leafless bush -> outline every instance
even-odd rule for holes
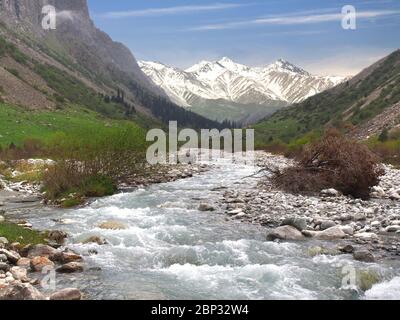
[[[321,140],[306,147],[303,152],[297,166],[288,168],[282,172],[274,174],[273,181],[276,186],[286,191],[295,193],[304,192],[318,192],[323,189],[334,188],[342,192],[343,194],[365,199],[369,197],[371,188],[379,183],[380,176],[384,174],[383,168],[378,164],[379,159],[365,146],[344,137],[337,131],[329,130]]]

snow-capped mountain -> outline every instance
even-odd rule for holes
[[[301,102],[307,98],[334,86],[344,81],[344,77],[327,77],[315,76],[300,68],[284,60],[279,60],[272,64],[264,67],[254,68],[237,63],[225,57],[218,61],[203,61],[185,70],[172,67],[156,62],[140,61],[139,65],[145,74],[151,78],[153,82],[163,89],[172,101],[184,107],[193,107],[196,112],[198,106],[210,105],[214,101],[223,101],[225,105],[229,102],[233,103],[235,107],[258,106],[257,111],[264,110],[268,112],[274,111],[278,108],[289,104]],[[251,112],[247,111],[246,116]]]

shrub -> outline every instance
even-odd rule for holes
[[[273,177],[273,182],[280,188],[286,191],[295,193],[306,192],[318,192],[323,189],[334,188],[340,191],[345,195],[350,195],[357,198],[368,199],[371,188],[379,183],[380,176],[384,174],[384,170],[378,163],[378,157],[371,152],[367,147],[344,137],[337,131],[331,130],[326,133],[324,137],[317,142],[311,144],[305,148],[297,165],[286,169],[282,172],[275,173]]]

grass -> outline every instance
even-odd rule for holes
[[[89,141],[101,136],[111,135],[121,131],[129,129],[132,133],[131,139],[139,147],[143,146],[145,139],[145,130],[133,121],[123,120],[114,120],[103,117],[97,113],[78,106],[71,106],[64,109],[51,111],[33,111],[0,103],[0,146],[5,147],[12,143],[20,147],[26,139],[37,139],[47,143],[54,143],[62,138],[77,141],[85,140]]]
[[[9,222],[0,223],[0,237],[4,237],[11,243],[15,242],[19,242],[23,246],[30,244],[42,244],[46,243],[46,235],[38,231],[26,229],[13,223]]]

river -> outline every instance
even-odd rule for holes
[[[198,212],[199,203],[205,202],[215,206],[225,190],[211,191],[218,187],[241,188],[254,188],[258,180],[247,177],[256,171],[255,167],[229,163],[220,159],[208,172],[188,179],[158,185],[97,200],[84,208],[71,210],[45,208],[23,211],[19,215],[33,224],[35,228],[64,230],[70,234],[70,247],[85,256],[86,271],[81,274],[57,275],[57,289],[64,287],[77,287],[83,290],[89,299],[331,299],[400,298],[399,264],[395,261],[376,264],[368,264],[354,261],[350,255],[309,257],[307,250],[313,242],[287,243],[265,242],[267,229],[260,226],[243,223],[229,219],[223,214],[216,212]],[[342,284],[343,276],[342,271],[345,266],[352,266],[359,270],[373,270],[381,275],[384,281],[364,294]],[[97,227],[100,223],[109,220],[117,220],[129,226],[124,230],[103,230]],[[111,244],[102,246],[91,244],[83,245],[78,243],[92,235],[104,236]],[[68,219],[68,224],[61,224],[53,220]],[[89,250],[96,250],[97,254],[88,255]]]

